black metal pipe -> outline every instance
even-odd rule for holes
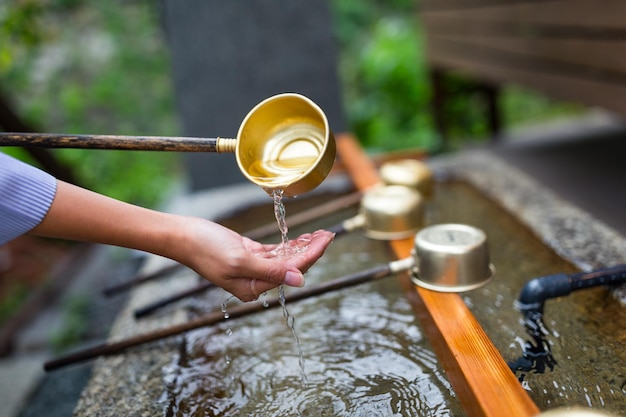
[[[569,295],[571,292],[602,285],[613,285],[626,282],[626,264],[622,264],[616,266],[594,270],[589,272],[583,272],[572,274],[567,274],[563,273],[536,278],[529,280],[522,290],[514,306],[526,315],[537,313],[542,314],[545,301],[552,298]]]

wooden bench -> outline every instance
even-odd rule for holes
[[[580,103],[586,106],[598,107],[626,116],[626,1],[606,0],[600,3],[592,0],[421,0],[419,15],[425,31],[425,43],[434,89],[434,114],[439,131],[444,137],[448,122],[442,110],[448,96],[442,80],[446,73],[457,73],[476,81],[487,102],[487,114],[492,134],[497,137],[502,125],[497,103],[499,87],[505,85],[519,85],[555,99]]]

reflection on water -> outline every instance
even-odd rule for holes
[[[299,372],[298,358],[289,333],[270,310],[253,320],[266,325],[238,322],[234,333],[230,337],[220,328],[195,333],[187,342],[186,358],[175,364],[168,378],[175,401],[171,406],[172,415],[185,416],[197,415],[218,416],[406,416],[423,415],[434,416],[463,415],[452,410],[447,399],[452,394],[449,385],[438,369],[437,360],[424,341],[409,305],[400,298],[392,305],[384,296],[360,291],[356,296],[337,300],[330,296],[326,300],[310,301],[292,306],[294,314],[300,319],[301,337],[307,368],[307,383],[303,384]],[[223,360],[227,353],[232,357],[230,364]]]

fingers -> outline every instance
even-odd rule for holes
[[[300,287],[304,284],[304,278],[302,274],[308,270],[323,254],[332,241],[334,234],[323,230],[314,233],[300,236],[296,241],[306,241],[306,245],[302,250],[297,252],[292,256],[286,259],[274,258],[258,258],[247,263],[248,274],[247,276],[276,285],[284,283],[289,286]]]
[[[270,251],[278,245],[262,245],[252,240],[244,243],[250,256],[239,257],[232,265],[233,270],[226,276],[230,276],[222,285],[225,289],[243,301],[250,301],[258,299],[259,295],[282,284],[294,287],[300,287],[304,285],[304,273],[322,256],[334,237],[333,233],[321,230],[310,234],[303,235],[298,238],[299,243],[305,242],[302,251],[287,259],[276,258],[275,255],[269,256]]]
[[[303,273],[307,271],[324,253],[334,238],[334,233],[323,230],[319,230],[311,234],[310,242],[305,251],[286,261],[296,267]]]

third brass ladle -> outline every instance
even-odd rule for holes
[[[413,236],[423,226],[424,214],[424,201],[421,194],[415,189],[399,185],[380,185],[367,190],[362,197],[358,214],[327,229],[339,236],[362,228],[368,238],[379,240],[392,240],[401,239]]]

